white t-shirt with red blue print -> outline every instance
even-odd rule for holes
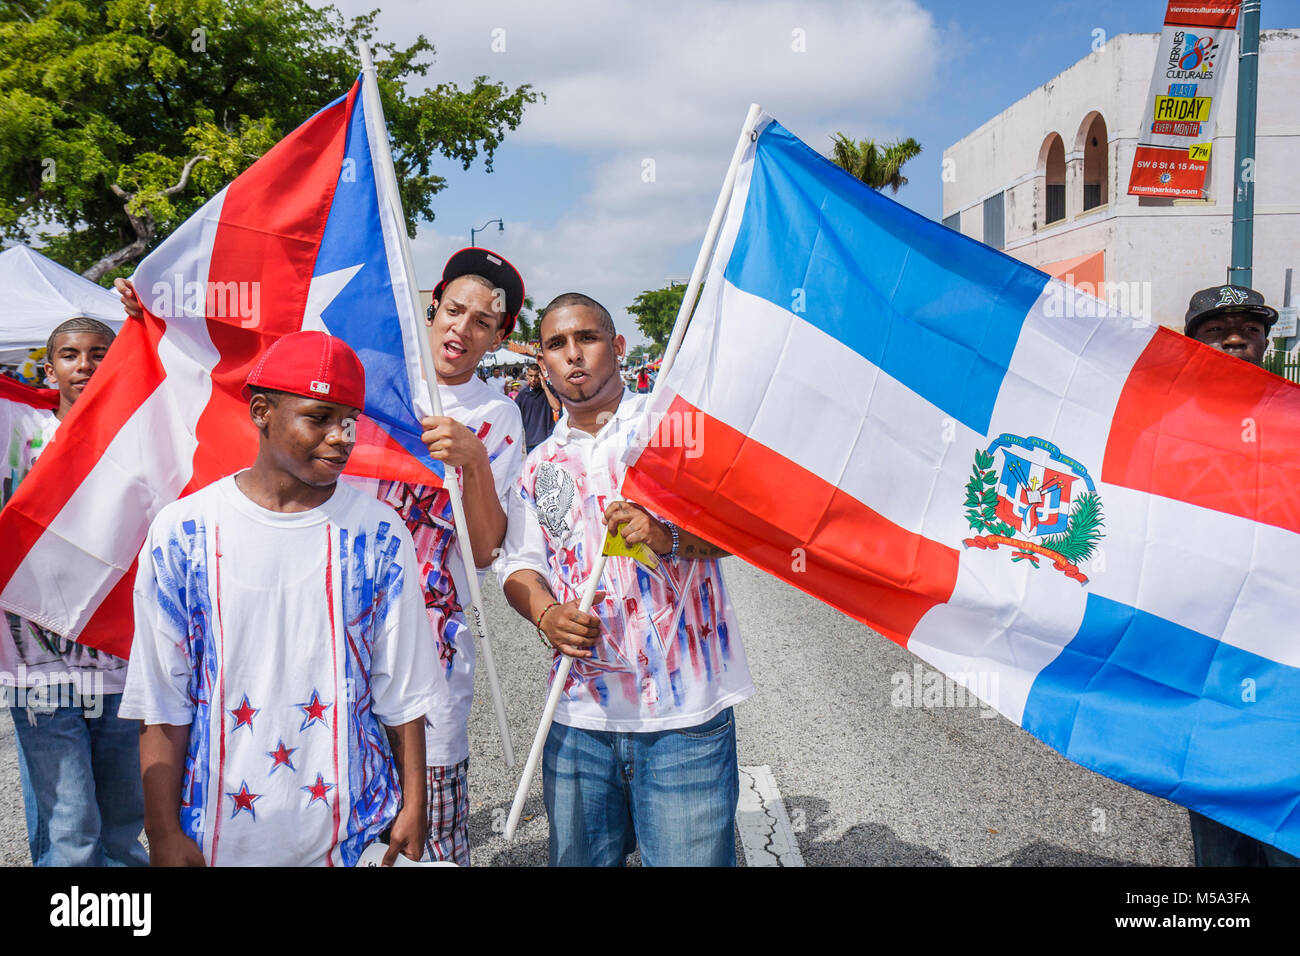
[[[272,512],[252,502],[230,476],[164,508],[153,521],[140,558],[134,593],[135,633],[120,716],[190,728],[180,807],[181,828],[198,844],[209,865],[354,865],[364,849],[392,822],[401,804],[400,786],[384,728],[402,725],[429,712],[434,689],[434,663],[412,541],[390,509],[340,482],[329,501],[300,514]]]
[[[445,488],[430,488],[401,482],[346,478],[349,483],[395,508],[413,538],[437,660],[435,703],[426,720],[426,762],[431,767],[450,767],[469,757],[468,725],[474,689],[475,643],[464,612],[469,603],[468,579],[456,537],[449,496]],[[516,405],[475,376],[463,384],[438,386],[444,414],[474,431],[486,447],[497,495],[506,513],[523,465],[525,447],[521,415]]]
[[[754,694],[745,654],[718,560],[660,558],[658,569],[651,571],[628,557],[608,557],[600,585],[607,598],[592,610],[601,620],[601,637],[590,658],[575,658],[554,719],[562,724],[588,730],[651,732],[695,726]],[[595,436],[570,426],[568,415],[561,418],[549,439],[529,454],[508,518],[506,544],[496,572],[503,582],[516,571],[533,570],[547,579],[558,602],[578,600],[605,538],[603,512],[616,499],[624,468],[621,459],[641,420],[648,397],[625,392],[614,415]],[[552,676],[561,657],[556,651]]]

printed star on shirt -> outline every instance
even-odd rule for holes
[[[456,652],[455,646],[449,642],[443,640],[439,656],[441,660],[445,661],[448,667],[452,666]]]
[[[565,548],[559,554],[561,567],[568,569],[577,567],[579,563],[577,548]]]
[[[261,709],[252,707],[246,694],[245,694],[239,707],[229,711],[235,718],[235,723],[232,729],[232,733],[240,727],[246,725],[250,728],[250,733],[252,728],[252,719]]]
[[[227,792],[227,796],[232,798],[234,802],[232,818],[244,810],[248,811],[251,817],[256,821],[254,803],[262,795],[249,792],[246,781],[241,781],[240,790],[235,792]]]
[[[273,773],[282,766],[287,766],[290,771],[296,772],[296,768],[293,764],[291,758],[292,754],[299,748],[287,748],[281,739],[277,739],[277,750],[265,752],[267,756],[273,758],[273,765],[268,773],[268,775]]]
[[[313,689],[311,699],[307,702],[295,704],[294,706],[304,708],[305,716],[299,732],[303,731],[308,727],[316,723],[325,724],[324,713],[333,704],[322,702],[316,689]]]
[[[334,789],[336,785],[324,782],[322,773],[318,772],[316,780],[313,784],[300,787],[300,789],[309,793],[310,797],[308,807],[317,800],[320,800],[328,806],[329,802],[327,798],[328,791]]]

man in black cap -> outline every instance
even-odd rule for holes
[[[449,477],[458,469],[475,569],[464,568],[446,490],[393,481],[371,482],[375,494],[396,509],[413,536],[438,660],[434,705],[426,719],[426,753],[429,819],[428,853],[431,859],[469,864],[467,775],[469,751],[468,722],[473,690],[475,648],[464,610],[471,600],[467,575],[489,566],[503,541],[506,528],[505,506],[522,470],[525,442],[519,409],[509,398],[485,384],[474,372],[487,351],[497,349],[514,328],[524,297],[523,279],[509,262],[490,250],[473,247],[458,251],[447,261],[426,316],[444,416],[423,419],[423,438],[432,456],[447,464]]]
[[[1258,366],[1262,365],[1263,357],[1268,345],[1268,333],[1278,318],[1278,311],[1267,305],[1261,293],[1243,286],[1223,285],[1198,291],[1191,298],[1185,320],[1185,334],[1189,337]]]
[[[1278,312],[1266,304],[1263,296],[1252,288],[1228,284],[1200,290],[1191,297],[1185,321],[1185,335],[1260,367],[1268,344],[1269,331],[1278,318]],[[1300,866],[1300,859],[1263,842],[1234,830],[1195,811],[1189,811],[1195,864],[1199,866]]]

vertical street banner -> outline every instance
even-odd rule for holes
[[[1224,75],[1230,62],[1240,0],[1169,0],[1129,184],[1129,195],[1175,198],[1205,198],[1205,179],[1210,155],[1216,109]]]

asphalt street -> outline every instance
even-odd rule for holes
[[[1001,717],[978,706],[894,706],[899,674],[914,675],[915,656],[811,597],[731,557],[724,564],[757,692],[736,710],[741,766],[770,766],[805,865],[1028,865],[1100,866],[1191,865],[1187,811],[1076,766]],[[540,778],[533,780],[523,820],[513,844],[504,840],[504,824],[544,699],[549,656],[530,625],[511,611],[490,575],[483,594],[518,761],[515,770],[505,768],[485,678],[480,670],[471,722],[470,800],[473,865],[541,865],[546,862],[547,832]],[[28,860],[11,720],[0,717],[0,865],[23,866]]]

